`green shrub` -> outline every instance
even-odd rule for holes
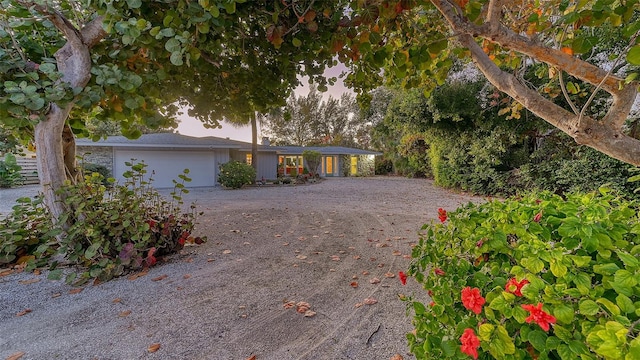
[[[136,164],[126,163],[132,169],[124,173],[126,182],[109,187],[103,185],[104,178],[97,172],[87,175],[77,184],[68,183],[59,190],[67,195],[65,202],[68,210],[60,216],[58,225],[53,225],[38,197],[34,202],[29,199],[20,199],[20,203],[3,223],[0,233],[0,265],[26,261],[29,268],[46,264],[53,254],[60,254],[68,264],[80,265],[81,271],[68,273],[66,279],[68,283],[81,284],[91,279],[103,281],[130,271],[155,265],[157,257],[178,252],[187,243],[202,243],[207,239],[192,236],[197,216],[194,203],[184,214],[182,195],[188,192],[183,183],[190,181],[187,170],[179,176],[180,181],[173,180],[175,187],[170,199],[166,200],[151,186],[153,179],[146,179],[145,163]],[[49,279],[59,279],[63,275],[56,262],[52,262]],[[60,224],[71,224],[64,227]]]
[[[245,185],[252,184],[256,178],[256,170],[250,165],[237,161],[230,161],[220,166],[220,172],[218,177],[218,181],[222,186],[233,189],[239,189]]]
[[[0,220],[0,267],[12,264],[28,263],[28,269],[46,265],[50,256],[55,253],[56,245],[56,236],[62,232],[60,228],[54,227],[51,219],[43,203],[41,196],[37,196],[33,199],[27,197],[18,199],[10,214]]]
[[[534,163],[523,166],[520,173],[521,181],[525,186],[551,191],[559,194],[578,191],[585,192],[593,191],[602,185],[606,184],[630,198],[635,198],[639,196],[634,193],[635,185],[629,183],[627,179],[632,176],[629,165],[608,156],[588,147],[579,147],[571,154],[563,156],[551,156],[540,159]]]
[[[404,297],[412,311],[415,331],[407,335],[410,348],[417,358],[437,359],[452,358],[463,359],[477,351],[480,359],[639,359],[640,349],[640,224],[637,204],[613,195],[603,187],[600,194],[570,194],[566,199],[547,193],[479,205],[470,204],[446,215],[441,213],[443,224],[425,225],[418,245],[414,248],[409,272],[428,292],[430,304],[423,300],[427,296]]]
[[[103,177],[104,181],[103,180],[104,185],[107,185],[111,183],[107,180],[113,176],[109,170],[106,166],[98,164],[92,163],[84,163],[82,164],[83,174],[86,175],[90,175],[95,172],[99,174]]]
[[[10,153],[6,153],[3,160],[0,160],[0,188],[9,188],[19,184],[23,178],[20,173],[21,167],[17,163],[16,156]]]

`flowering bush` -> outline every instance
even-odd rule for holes
[[[531,195],[524,198],[490,202],[480,205],[470,204],[447,214],[447,222],[425,225],[419,243],[413,250],[413,260],[407,274],[423,285],[431,299],[404,297],[412,311],[415,330],[407,335],[410,348],[417,358],[546,359],[640,359],[640,222],[638,216],[638,204],[620,199],[603,187],[598,193],[568,195],[566,199],[549,193]]]

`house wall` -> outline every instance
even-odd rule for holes
[[[263,178],[267,180],[272,180],[277,178],[277,171],[278,157],[276,153],[266,152],[260,152],[256,155],[258,155],[257,164],[258,166],[256,174],[256,180],[259,180]],[[230,155],[231,159],[237,161],[242,162],[246,162],[247,158],[250,152],[240,151],[236,151],[232,150]]]
[[[76,150],[77,155],[81,157],[80,163],[91,163],[101,165],[106,167],[113,176],[113,158],[114,160],[113,149],[110,147],[106,147],[94,146],[88,147],[82,146],[78,146]]]

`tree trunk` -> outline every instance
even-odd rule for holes
[[[256,170],[256,174],[257,174],[258,168],[258,153],[257,132],[257,123],[256,116],[255,114],[251,117],[252,139],[252,167]]]
[[[69,126],[65,124],[71,110],[74,105],[74,100],[62,106],[52,103],[45,119],[35,126],[35,139],[38,173],[44,196],[44,201],[56,224],[61,215],[68,210],[65,205],[66,195],[59,191],[67,178],[75,180],[77,170],[75,166],[75,138]],[[66,82],[73,88],[83,88],[89,82],[91,75],[90,71],[92,64],[90,52],[90,48],[99,42],[106,34],[102,27],[103,17],[95,18],[79,31],[66,19],[58,12],[51,13],[47,7],[34,6],[38,11],[48,16],[57,29],[63,33],[68,42],[54,54],[57,62],[58,71],[62,73],[62,81]]]
[[[430,0],[444,17],[453,31],[457,34],[456,38],[461,45],[470,51],[472,59],[483,74],[496,88],[510,96],[536,115],[570,136],[579,144],[586,145],[619,160],[640,167],[640,141],[625,134],[622,129],[637,95],[637,82],[620,86],[625,81],[602,69],[559,50],[540,45],[537,41],[514,32],[501,24],[501,9],[499,0],[489,1],[485,24],[478,25],[459,15],[452,3],[445,0]],[[605,116],[601,119],[596,119],[584,114],[584,110],[579,113],[575,113],[562,108],[521,82],[513,75],[504,71],[497,66],[476,42],[476,38],[481,38],[550,65],[596,87],[609,93],[613,101]]]

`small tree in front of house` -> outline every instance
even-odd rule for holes
[[[307,165],[307,168],[311,177],[315,177],[318,173],[317,171],[322,159],[322,155],[320,152],[312,150],[305,150],[302,155]]]

